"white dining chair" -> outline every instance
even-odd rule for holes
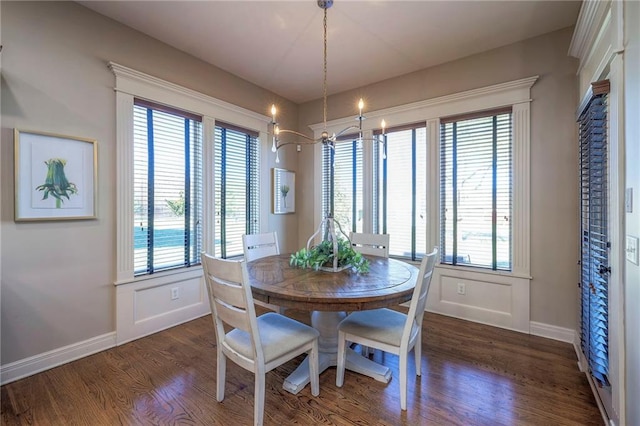
[[[267,233],[247,234],[242,235],[244,257],[247,262],[268,256],[280,254],[279,246],[276,232],[265,232]]]
[[[245,261],[249,262],[258,259],[268,256],[276,255],[280,254],[277,233],[275,232],[270,232],[254,234],[246,234],[242,235],[243,248]],[[285,308],[271,304],[256,300],[254,302],[259,305],[279,313],[284,314]]]
[[[352,247],[355,251],[365,255],[370,255],[384,257],[389,257],[389,244],[390,238],[389,234],[358,233],[350,232],[349,238],[351,242]]]
[[[361,233],[350,232],[349,237],[352,247],[355,251],[365,255],[369,255],[389,258],[389,248],[390,238],[389,234]],[[374,351],[373,348],[369,348],[361,345],[361,355],[366,356],[373,355]]]
[[[217,347],[217,401],[223,401],[225,388],[226,362],[227,358],[255,374],[254,410],[254,425],[263,425],[266,373],[299,355],[308,353],[311,390],[313,396],[319,396],[318,331],[311,327],[275,312],[269,312],[257,317],[254,306],[245,262],[215,258],[203,252],[201,258],[215,327]],[[229,331],[225,333],[225,324]]]
[[[400,391],[401,409],[407,410],[407,385],[408,353],[414,349],[416,375],[421,376],[422,321],[429,287],[438,252],[437,246],[433,251],[422,259],[417,280],[410,303],[408,314],[385,308],[363,311],[357,311],[347,316],[338,326],[338,344],[336,384],[339,388],[343,385],[345,372],[345,365],[347,341],[357,343],[385,351],[399,356]]]

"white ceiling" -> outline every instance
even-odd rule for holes
[[[575,24],[582,1],[543,1],[539,0],[465,1],[336,0],[328,12],[328,94],[337,93],[411,72],[526,39]],[[322,97],[323,11],[314,0],[278,1],[79,1],[85,6],[297,103]]]

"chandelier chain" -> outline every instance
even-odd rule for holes
[[[324,12],[324,19],[323,23],[324,35],[323,40],[324,44],[323,59],[324,57],[323,80],[323,124],[326,131],[327,115],[327,10],[325,7]]]
[[[328,69],[327,65],[328,61],[328,29],[327,18],[328,14],[327,10],[333,5],[333,0],[317,0],[318,6],[323,9],[324,13],[323,20],[323,123],[324,127],[321,136],[317,138],[310,137],[303,133],[293,130],[280,128],[276,118],[278,112],[274,103],[271,107],[271,123],[273,135],[272,148],[272,152],[276,153],[276,163],[279,163],[278,150],[287,145],[297,144],[300,152],[300,144],[312,144],[321,143],[335,150],[335,143],[342,135],[346,135],[350,131],[358,131],[358,143],[362,143],[363,139],[363,134],[362,123],[365,118],[363,114],[364,103],[362,97],[358,103],[359,114],[356,118],[359,124],[348,126],[336,134],[329,135],[327,130],[328,90]],[[305,141],[297,142],[280,141],[279,136],[284,134],[297,136]],[[386,138],[385,131],[386,125],[385,120],[381,120],[382,135],[385,140],[383,144],[384,148],[383,154],[383,158],[386,158]],[[379,142],[378,137],[366,139],[375,143]]]

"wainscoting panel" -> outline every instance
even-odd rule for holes
[[[119,345],[205,315],[209,313],[210,309],[201,268],[191,271],[164,275],[130,283],[117,284],[117,315],[116,340]]]
[[[529,278],[494,272],[437,266],[434,271],[428,298],[427,310],[438,313],[477,322],[528,333],[530,332],[529,306]]]

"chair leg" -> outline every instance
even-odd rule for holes
[[[263,426],[264,410],[265,390],[265,386],[266,380],[264,368],[258,368],[255,374],[255,381],[254,404],[254,426]]]
[[[406,411],[407,407],[407,377],[408,355],[408,351],[402,348],[399,355],[399,359],[400,387],[400,391],[401,409]]]
[[[415,346],[414,346],[415,368],[416,374],[417,376],[421,376],[421,346],[422,348],[421,341],[421,332],[419,332],[416,338]]]
[[[219,402],[223,401],[224,397],[225,388],[226,372],[226,357],[222,350],[218,348],[217,355],[217,401]]]
[[[319,351],[317,338],[313,344],[312,348],[309,354],[309,366],[310,372],[311,392],[313,396],[319,396]]]
[[[336,370],[336,387],[342,387],[344,382],[345,367],[346,359],[346,336],[344,332],[340,331],[338,333],[337,365]]]

